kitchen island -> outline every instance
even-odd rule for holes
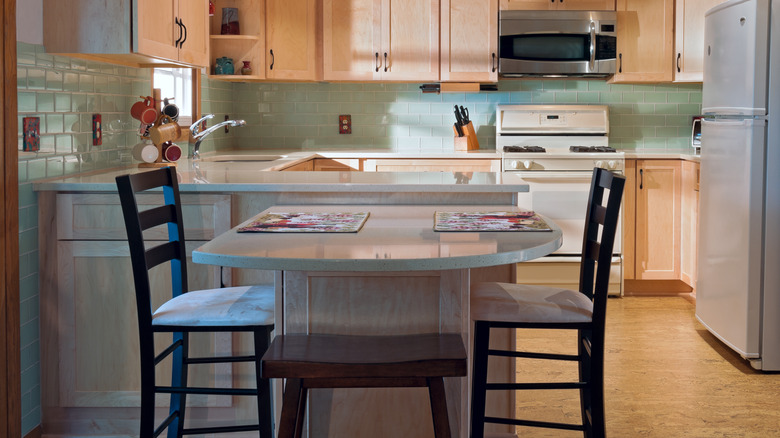
[[[42,422],[47,431],[66,436],[133,434],[137,427],[136,411],[126,409],[139,405],[139,381],[133,283],[122,216],[113,178],[120,174],[142,171],[134,167],[45,181],[34,184],[39,198],[40,283],[42,378]],[[528,191],[528,185],[511,174],[472,172],[271,172],[253,169],[246,163],[203,162],[197,169],[180,162],[179,169],[188,253],[272,205],[398,205],[400,210],[425,205],[488,205],[496,208],[514,206],[519,192]],[[192,289],[212,287],[275,282],[273,271],[190,266],[188,279]],[[250,418],[254,415],[251,402],[235,401],[229,397],[207,396],[190,398],[196,408],[190,418]],[[238,365],[192,372],[195,384],[254,385],[253,367]],[[199,352],[241,351],[252,343],[241,336],[206,338],[199,340]],[[471,269],[469,281],[495,280],[513,281],[513,265]],[[153,274],[154,290],[167,290],[168,273],[164,268]],[[140,205],[157,203],[162,194],[150,193],[139,197]],[[509,362],[495,364],[495,373],[512,376]],[[164,230],[151,230],[154,239],[163,240],[168,237]],[[514,409],[510,400],[497,401],[506,410]],[[509,344],[512,337],[506,336],[503,342]]]

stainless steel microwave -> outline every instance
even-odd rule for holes
[[[499,11],[499,74],[504,77],[545,76],[549,77],[566,76],[591,77],[605,77],[615,73],[616,63],[616,13],[612,11],[512,11]]]

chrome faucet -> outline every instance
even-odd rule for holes
[[[188,158],[195,160],[199,159],[199,147],[203,139],[216,130],[225,126],[242,126],[246,124],[245,120],[226,120],[210,127],[201,132],[200,129],[200,124],[205,120],[213,118],[215,114],[207,114],[192,124],[189,129],[191,136],[195,141],[194,145],[191,149]]]

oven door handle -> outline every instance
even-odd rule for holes
[[[591,20],[590,27],[590,46],[589,44],[590,55],[589,68],[590,72],[594,72],[595,68],[595,60],[596,52],[595,48],[596,32],[596,27],[595,23]]]
[[[519,174],[521,178],[527,181],[534,180],[542,180],[546,181],[551,180],[570,180],[572,179],[585,180],[589,185],[592,178],[593,172],[591,171],[538,171],[534,172],[512,171],[508,171],[507,173]]]

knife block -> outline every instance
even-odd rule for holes
[[[454,151],[464,151],[479,150],[480,147],[472,122],[470,122],[462,126],[463,137],[455,136],[454,139]]]

